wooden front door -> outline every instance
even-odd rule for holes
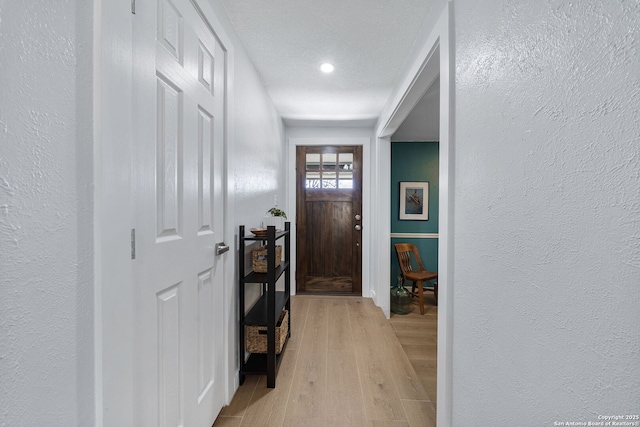
[[[336,293],[361,294],[362,222],[362,146],[299,146],[296,151],[297,231],[297,257],[296,288],[298,293]]]

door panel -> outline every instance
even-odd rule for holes
[[[224,198],[223,191],[225,50],[190,0],[138,0],[137,14],[134,20],[134,161],[132,167],[136,230],[135,295],[135,330],[134,379],[136,426],[179,426],[208,427],[212,425],[224,402],[225,385],[224,368],[222,257],[215,254],[216,243],[224,240]]]
[[[221,325],[215,325],[217,320],[212,311],[214,301],[213,297],[215,292],[213,281],[213,271],[209,269],[198,276],[198,293],[197,297],[198,305],[197,314],[198,324],[197,328],[198,332],[198,361],[197,365],[198,371],[198,403],[200,403],[206,396],[214,382],[215,374],[213,361],[217,358],[212,345],[215,341],[215,329],[221,327]]]
[[[159,292],[157,296],[158,342],[159,375],[158,382],[160,406],[160,426],[177,426],[181,424],[183,407],[180,394],[182,379],[182,370],[180,352],[180,331],[182,327],[181,322],[180,283]]]
[[[182,199],[182,141],[183,135],[178,131],[182,126],[182,93],[167,79],[159,77],[157,83],[157,115],[158,127],[156,157],[157,203],[157,238],[176,238],[180,236],[182,213],[181,203]]]
[[[362,148],[358,146],[343,146],[309,147],[299,146],[296,156],[297,180],[297,259],[296,286],[297,292],[342,293],[361,294],[361,232],[354,227],[362,222],[354,217],[361,214],[361,204]]]

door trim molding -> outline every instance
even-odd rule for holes
[[[437,426],[448,427],[452,425],[452,398],[453,378],[452,369],[453,329],[453,266],[454,206],[453,202],[454,174],[454,85],[455,79],[453,31],[453,2],[445,0],[438,0],[433,9],[435,12],[424,26],[425,32],[419,40],[403,79],[394,92],[394,96],[385,108],[376,128],[375,152],[377,179],[374,194],[389,194],[390,178],[390,138],[439,74],[440,78],[440,146],[439,229],[438,250],[439,254],[438,267],[440,285],[438,319]],[[376,206],[374,224],[378,233],[374,246],[381,248],[372,272],[376,277],[390,278],[391,245],[389,241],[390,229],[390,197],[379,197],[375,202]],[[388,317],[390,305],[388,287],[388,280],[380,280],[376,302]]]
[[[95,274],[94,284],[95,334],[94,342],[95,374],[95,410],[97,427],[116,425],[126,427],[133,427],[133,353],[134,343],[132,323],[133,319],[133,295],[131,287],[134,282],[133,277],[130,242],[121,237],[130,234],[132,219],[131,182],[132,110],[132,80],[133,16],[130,11],[130,5],[124,2],[94,0],[93,78],[94,98],[94,252]]]
[[[372,138],[368,136],[342,136],[338,135],[311,137],[293,137],[287,136],[287,166],[287,198],[289,209],[293,214],[290,220],[292,224],[296,223],[295,211],[296,201],[296,146],[305,146],[321,145],[332,146],[345,146],[354,145],[363,147],[362,194],[362,247],[362,296],[368,297],[371,295],[372,285],[370,280],[371,233],[372,226],[370,205],[371,201],[371,144]],[[291,255],[292,277],[296,277],[296,231],[294,225],[291,232]],[[295,294],[296,286],[291,286],[292,295]]]

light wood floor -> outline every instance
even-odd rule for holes
[[[416,304],[412,313],[404,316],[393,315],[390,322],[370,299],[356,297],[326,296],[294,296],[292,300],[292,336],[288,343],[278,375],[275,389],[266,389],[266,378],[262,376],[247,376],[244,384],[239,388],[230,405],[223,410],[213,426],[263,426],[322,427],[378,426],[382,427],[409,426],[422,427],[435,426],[436,317],[437,309],[430,300],[426,303],[427,313],[421,317]]]
[[[392,313],[390,321],[396,336],[429,397],[434,406],[436,405],[437,349],[437,322],[438,308],[432,292],[426,292],[424,297],[425,301],[425,315],[420,314],[419,306],[415,298],[412,303],[412,312],[406,315],[397,315]]]

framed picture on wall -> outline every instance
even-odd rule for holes
[[[400,195],[399,200],[400,204],[399,217],[400,220],[428,220],[429,182],[400,182]]]

